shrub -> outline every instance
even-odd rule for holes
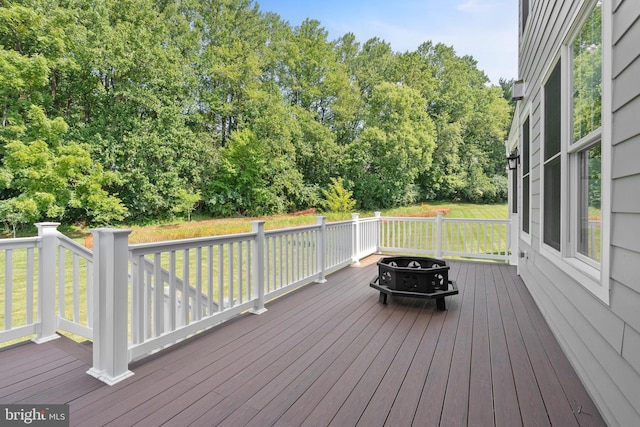
[[[322,191],[325,199],[322,202],[323,208],[329,212],[352,212],[356,205],[356,200],[353,199],[353,193],[350,191],[345,189],[344,187],[342,178],[334,178],[330,178],[331,182],[327,190]]]

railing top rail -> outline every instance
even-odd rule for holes
[[[362,222],[374,222],[379,220],[379,218],[377,217],[367,217],[363,218],[359,218],[359,221]]]
[[[510,223],[510,219],[489,219],[467,218],[454,218],[442,217],[443,222],[456,222],[479,223],[485,223],[506,224]],[[436,217],[404,217],[384,216],[379,219],[385,221],[391,220],[400,221],[425,221],[429,222],[436,221]]]
[[[429,222],[437,220],[436,219],[436,217],[411,217],[389,216],[381,216],[379,219],[382,221],[396,220],[399,221],[425,221]],[[379,218],[374,218],[377,219]]]
[[[9,249],[28,248],[32,248],[37,246],[40,240],[40,237],[27,237],[24,238],[0,239],[0,249]]]
[[[455,222],[478,223],[484,223],[505,224],[509,224],[511,220],[507,219],[487,219],[467,218],[443,218],[443,222]]]
[[[344,221],[327,222],[327,227],[347,225],[349,225],[353,224],[353,220],[342,220]]]
[[[320,225],[316,224],[311,225],[306,225],[279,229],[267,230],[265,232],[265,236],[282,235],[290,234],[295,233],[320,229]]]
[[[74,253],[88,260],[93,260],[93,252],[87,248],[79,244],[70,238],[62,234],[61,233],[58,237],[60,245],[64,247]]]
[[[246,241],[255,239],[257,233],[249,232],[228,235],[204,237],[196,238],[146,243],[129,245],[129,250],[133,256],[136,256],[167,251],[190,249],[207,246],[216,245]]]

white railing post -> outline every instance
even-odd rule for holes
[[[111,229],[103,228],[101,229],[92,229],[94,257],[93,278],[94,293],[93,312],[93,366],[87,373],[109,385],[115,384],[133,375],[128,369],[128,236],[132,230]]]
[[[264,278],[265,274],[265,238],[264,227],[265,221],[257,220],[259,221],[251,221],[252,227],[252,232],[257,234],[253,247],[252,260],[253,279],[252,284],[252,296],[256,298],[254,308],[250,311],[254,314],[260,314],[266,312],[267,310],[264,305],[265,303],[265,282]]]
[[[61,223],[49,222],[37,223],[38,235],[41,239],[41,245],[39,249],[38,260],[38,318],[37,336],[32,340],[37,343],[43,343],[60,337],[56,332],[57,327],[56,306],[56,266],[58,239],[58,233],[57,228]]]
[[[443,258],[443,214],[441,210],[436,213],[436,247],[435,256],[438,260]]]
[[[317,241],[317,245],[316,249],[317,253],[317,261],[319,272],[319,276],[316,280],[317,283],[325,283],[326,281],[325,277],[326,261],[326,217],[322,216],[317,216],[317,224],[320,226]]]
[[[381,212],[374,212],[374,215],[376,219],[376,244],[375,242],[376,248],[376,254],[380,254],[381,252],[381,243],[380,245],[381,239]]]
[[[358,265],[360,257],[359,258],[360,236],[359,213],[352,213],[353,233],[352,256],[352,264]]]

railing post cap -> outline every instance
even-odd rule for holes
[[[43,227],[56,227],[60,225],[62,223],[56,222],[40,222],[35,224],[38,228]]]
[[[326,222],[326,216],[316,216],[317,222],[318,224],[322,224]]]
[[[129,235],[134,230],[128,229],[106,228],[93,228],[89,230],[93,235],[100,234],[104,234],[125,235]]]
[[[376,211],[375,213],[374,211],[374,215],[375,217],[379,217],[381,216],[381,212],[380,211]]]
[[[41,235],[47,232],[48,231],[55,231],[60,224],[59,222],[41,222],[35,224],[38,230],[39,235]]]
[[[353,220],[357,220],[359,217],[359,213],[352,213],[352,218]]]
[[[253,220],[249,222],[252,224],[252,231],[255,232],[259,232],[260,230],[264,230],[264,225],[266,221],[262,220]]]

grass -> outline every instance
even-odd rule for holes
[[[242,233],[251,231],[251,220],[266,220],[265,228],[268,230],[314,224],[318,215],[326,216],[328,222],[338,221],[351,219],[351,213],[305,213],[300,215],[279,215],[263,217],[245,218],[201,219],[188,222],[176,220],[154,225],[121,225],[117,228],[127,228],[132,230],[129,240],[131,244],[159,241]],[[381,210],[382,216],[414,216],[418,217],[435,216],[435,209],[449,209],[448,218],[467,218],[508,219],[508,208],[506,204],[495,204],[483,205],[443,201],[437,201],[424,204],[385,210]],[[63,224],[58,227],[59,231],[81,244],[90,244],[90,232],[88,227],[79,225],[69,225]],[[26,237],[38,235],[35,227],[28,227],[19,233],[18,237]],[[359,211],[361,218],[374,216],[374,211]],[[13,236],[5,232],[0,234],[0,238],[9,238]]]
[[[282,215],[258,218],[245,218],[211,219],[187,222],[174,222],[160,225],[127,227],[133,230],[129,240],[131,244],[138,243],[242,233],[251,231],[251,221],[257,219],[266,220],[265,229],[286,228],[317,223],[317,213],[305,213],[300,215]],[[5,318],[6,280],[12,281],[11,304],[12,309],[11,322],[13,327],[27,324],[27,249],[17,249],[12,251],[10,264],[13,271],[11,277],[6,276],[7,252],[0,249],[0,331],[5,329]],[[507,204],[489,205],[478,205],[462,203],[436,202],[432,203],[381,211],[383,216],[425,217],[434,216],[437,209],[448,209],[447,218],[470,218],[503,219],[509,218]],[[86,267],[81,260],[78,272],[80,287],[80,302],[75,314],[86,325]],[[61,227],[59,231],[81,244],[91,244],[88,230],[81,227]],[[74,313],[73,286],[71,282],[65,289],[65,317],[72,320]],[[72,255],[66,251],[64,273],[67,281],[74,276]],[[193,255],[189,261],[191,277],[195,277],[196,271],[199,267],[203,278],[208,277],[202,264],[198,267]],[[351,214],[322,214],[331,222],[351,219]],[[182,274],[182,255],[177,253],[178,274]],[[359,213],[361,218],[370,217],[375,213],[369,211],[364,211]],[[33,294],[37,297],[37,271],[34,279]],[[217,283],[210,295],[218,300]],[[166,254],[163,254],[163,267],[168,268]],[[38,250],[34,254],[34,266],[38,261]],[[218,274],[216,269],[211,275],[215,278]],[[33,318],[38,317],[34,307]],[[0,342],[0,347],[10,344]],[[223,263],[228,263],[225,255]],[[244,277],[248,274],[245,270]]]
[[[159,225],[139,227],[129,227],[132,231],[129,240],[131,244],[159,241],[242,233],[251,231],[251,220],[266,220],[265,226],[267,230],[315,224],[317,215],[326,216],[328,222],[338,221],[351,219],[351,213],[307,213],[300,215],[281,215],[265,217],[243,218],[211,219],[187,222],[177,222]],[[479,205],[464,203],[442,202],[434,202],[432,203],[391,209],[381,211],[382,216],[414,216],[418,217],[435,216],[435,209],[449,209],[448,218],[465,218],[508,219],[508,208],[506,204]],[[360,218],[374,216],[374,211],[360,211]]]
[[[449,212],[444,216],[447,218],[465,218],[488,219],[508,219],[508,208],[507,204],[476,204],[442,201],[438,201],[427,204],[393,209],[387,211],[383,211],[383,215],[390,216],[422,216],[421,214],[425,212],[430,213],[433,217],[435,214],[435,210],[442,209],[447,209]]]

